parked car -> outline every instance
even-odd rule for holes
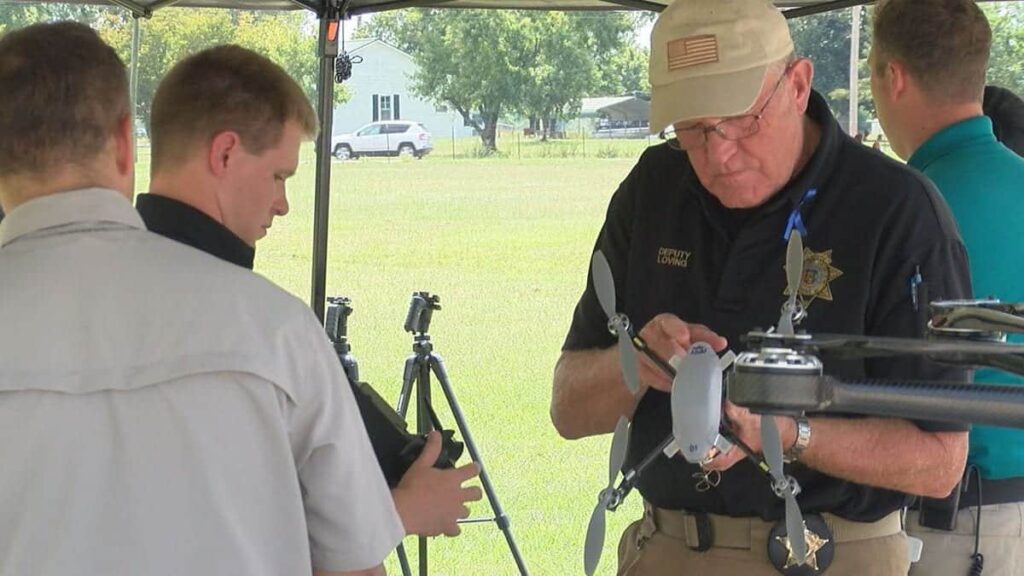
[[[335,157],[344,160],[364,156],[412,156],[420,159],[432,150],[432,137],[422,123],[410,121],[381,121],[368,124],[351,134],[335,135],[332,139],[332,150]]]

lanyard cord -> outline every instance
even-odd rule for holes
[[[806,191],[795,208],[790,213],[783,236],[783,241],[787,243],[794,229],[800,232],[802,237],[806,237],[807,231],[801,215],[801,210],[804,205],[815,197],[817,193],[817,189],[813,188]]]

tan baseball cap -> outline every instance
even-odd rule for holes
[[[754,104],[760,92],[768,66],[795,52],[788,25],[782,13],[767,0],[675,0],[659,16],[652,32],[649,75],[652,92],[650,131],[655,134],[678,122],[702,118],[734,116],[747,112]]]

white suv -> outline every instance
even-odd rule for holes
[[[407,121],[380,121],[365,125],[354,133],[335,135],[332,139],[332,150],[335,157],[344,160],[364,156],[410,156],[421,158],[432,150],[432,138],[422,123]]]

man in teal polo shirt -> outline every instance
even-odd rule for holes
[[[975,297],[995,297],[1005,301],[1024,301],[1024,222],[1018,210],[1024,194],[1024,160],[996,140],[990,118],[983,115],[982,98],[992,35],[985,15],[972,0],[888,0],[875,11],[873,45],[869,58],[872,91],[879,119],[894,151],[934,182],[954,213],[970,257],[973,289]],[[971,429],[968,465],[954,530],[921,527],[917,511],[909,513],[907,531],[924,541],[923,555],[910,574],[966,576],[974,563],[983,561],[985,576],[1024,575],[1024,431],[978,426]],[[1021,379],[993,370],[978,370],[975,382],[1024,383]],[[980,551],[974,542],[980,516],[985,516],[980,525]]]

